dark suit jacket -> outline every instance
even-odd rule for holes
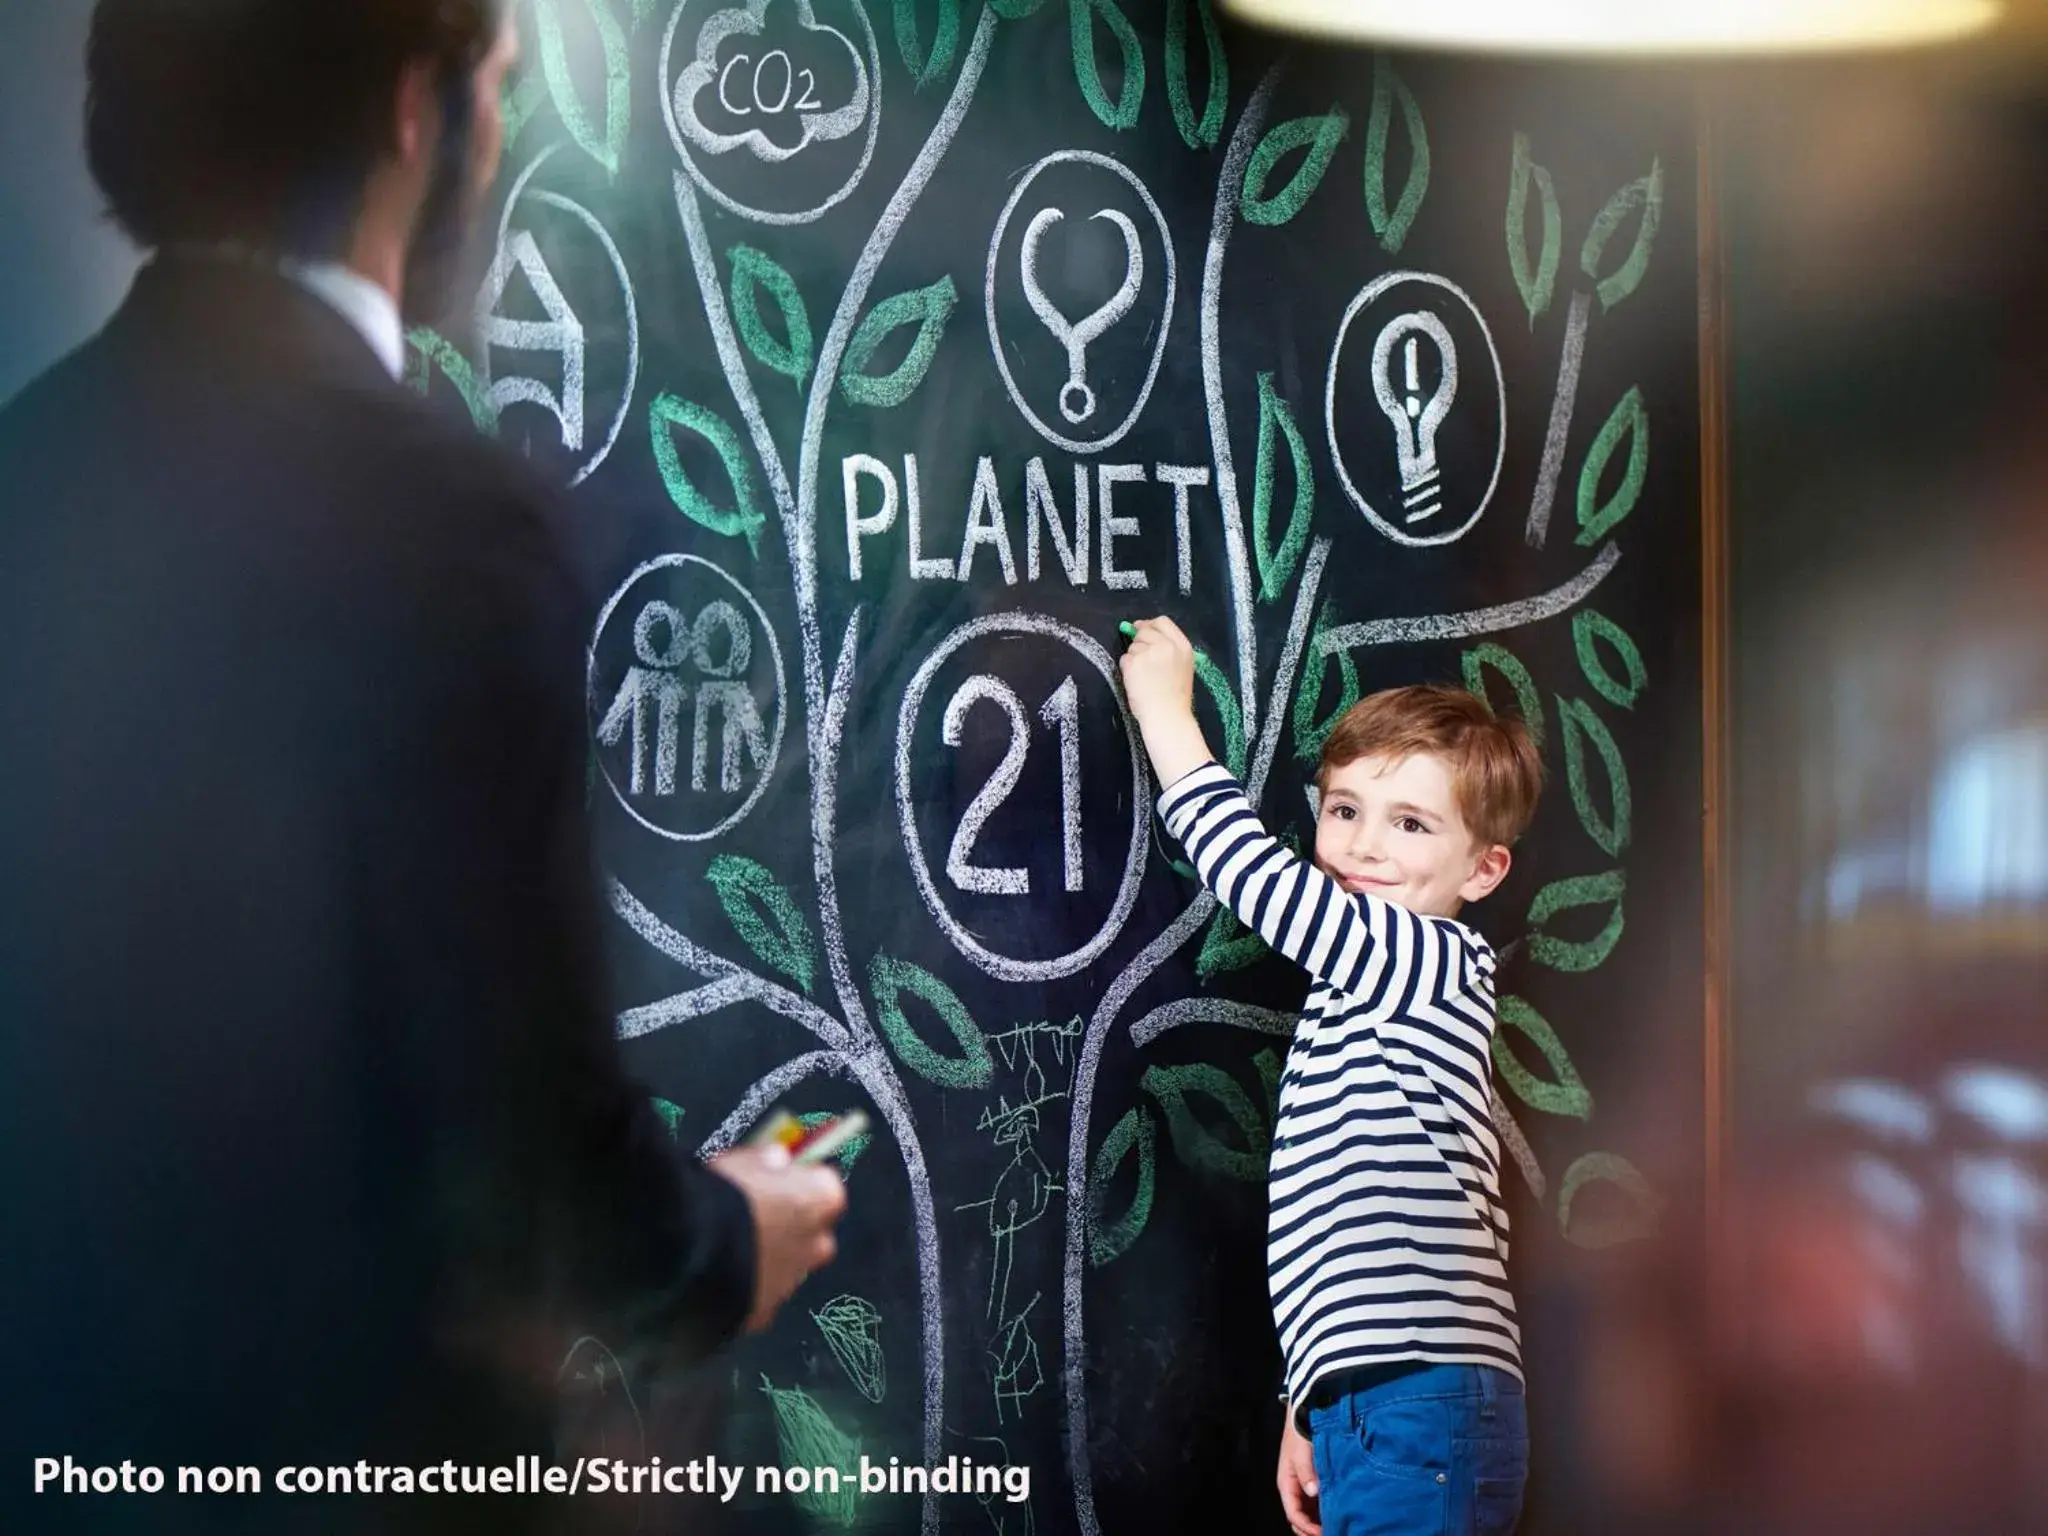
[[[498,1461],[550,1452],[548,1388],[579,1334],[701,1355],[738,1332],[752,1287],[752,1232],[743,1198],[673,1144],[645,1094],[623,1078],[605,1002],[586,822],[582,660],[588,603],[547,532],[552,498],[522,464],[393,384],[338,315],[275,274],[191,258],[153,262],[107,329],[0,413],[0,1063],[0,1370],[7,1500],[27,1490],[38,1455],[112,1464],[261,1467]],[[45,1495],[9,1531],[519,1529],[531,1510],[494,1500],[60,1499]]]

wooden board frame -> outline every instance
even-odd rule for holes
[[[1697,98],[1698,344],[1700,431],[1700,523],[1702,738],[1703,1172],[1708,1262],[1718,1276],[1725,1250],[1732,1047],[1731,1007],[1730,702],[1730,540],[1729,517],[1727,254],[1720,198],[1721,183],[1716,101],[1710,85],[1702,84]],[[1717,1297],[1726,1293],[1718,1282],[1713,1288]]]

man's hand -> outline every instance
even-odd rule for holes
[[[1174,621],[1161,617],[1139,621],[1119,664],[1128,705],[1141,730],[1149,756],[1162,789],[1213,758],[1193,713],[1194,648]]]
[[[709,1160],[708,1166],[741,1190],[752,1211],[756,1241],[754,1306],[746,1322],[747,1332],[765,1331],[781,1306],[808,1275],[832,1260],[837,1252],[833,1229],[847,1205],[843,1182],[836,1171],[827,1166],[794,1166],[785,1147],[731,1150]]]
[[[1320,1536],[1321,1529],[1316,1502],[1319,1492],[1311,1443],[1296,1429],[1291,1404],[1287,1410],[1278,1463],[1277,1485],[1285,1516],[1296,1536]]]

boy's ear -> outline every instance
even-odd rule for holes
[[[1479,855],[1472,873],[1460,889],[1460,898],[1464,903],[1476,902],[1492,892],[1506,876],[1511,866],[1512,856],[1508,846],[1493,843]]]

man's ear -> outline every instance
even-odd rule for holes
[[[1461,887],[1459,894],[1462,902],[1476,902],[1492,892],[1506,876],[1511,866],[1512,856],[1508,846],[1494,843],[1482,851],[1477,859],[1472,873]]]
[[[424,163],[430,158],[440,130],[439,117],[440,105],[433,72],[426,64],[413,64],[406,68],[401,77],[394,105],[394,135],[395,157],[401,165],[408,167]]]

